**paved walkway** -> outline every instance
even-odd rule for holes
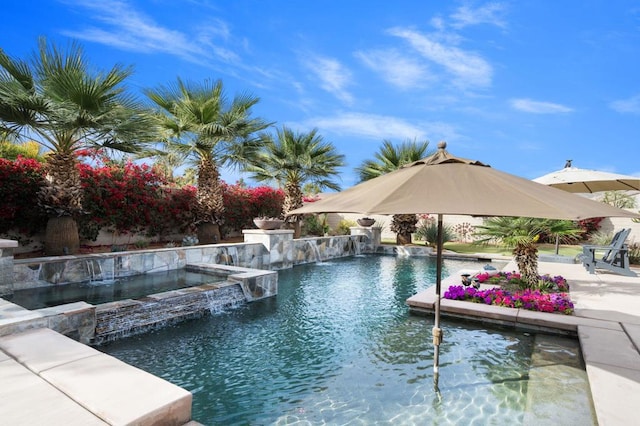
[[[575,305],[575,315],[571,316],[533,312],[518,309],[504,308],[443,299],[441,303],[442,314],[458,317],[475,319],[526,328],[546,330],[563,330],[567,332],[577,333],[585,363],[598,425],[627,425],[640,423],[637,410],[640,404],[640,277],[627,277],[600,271],[594,275],[590,274],[579,264],[539,262],[540,274],[561,275],[567,279],[571,287],[571,297]],[[409,299],[408,303],[413,310],[432,312],[435,292],[432,288]],[[442,294],[451,285],[459,285],[461,279],[456,275],[443,281]],[[515,264],[511,263],[503,269],[515,270]]]

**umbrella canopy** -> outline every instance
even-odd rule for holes
[[[484,216],[507,216],[578,220],[594,217],[608,217],[612,216],[639,217],[634,213],[623,210],[494,169],[480,162],[452,156],[445,149],[447,144],[440,142],[438,151],[431,156],[407,165],[400,169],[357,185],[319,201],[311,203],[288,213],[294,214],[332,212],[377,214],[402,214],[421,213]]]
[[[496,170],[478,161],[455,157],[446,151],[446,143],[440,142],[436,154],[407,165],[395,171],[359,184],[339,193],[289,212],[288,214],[321,213],[332,212],[378,214],[409,214],[429,213],[438,215],[438,236],[437,249],[435,318],[433,331],[434,353],[434,379],[437,389],[439,354],[439,347],[442,340],[442,331],[440,327],[440,307],[442,252],[442,218],[444,214],[482,216],[510,216],[578,220],[595,217],[640,217],[640,215],[601,203],[554,188]]]
[[[589,193],[618,190],[640,190],[640,178],[637,177],[585,169],[570,166],[534,179],[535,182],[561,189],[568,192],[577,193]]]

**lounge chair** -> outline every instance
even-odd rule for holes
[[[596,269],[605,269],[622,275],[631,276],[637,276],[629,267],[628,248],[625,242],[631,231],[631,228],[618,231],[614,236],[610,244],[606,246],[587,245],[583,246],[583,254],[578,256],[589,273],[594,274]]]

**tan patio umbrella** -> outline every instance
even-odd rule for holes
[[[577,220],[595,217],[621,216],[626,217],[640,217],[640,215],[623,210],[519,177],[502,172],[480,162],[452,156],[445,150],[446,142],[440,142],[436,154],[407,165],[400,169],[354,186],[333,196],[306,205],[288,213],[293,214],[336,212],[374,214],[412,214],[429,213],[438,215],[438,227],[435,318],[433,331],[434,351],[434,378],[437,384],[439,357],[439,348],[442,338],[440,326],[440,307],[442,252],[442,218],[444,214],[482,216],[511,216]]]
[[[606,191],[623,190],[636,190],[640,191],[640,178],[632,176],[610,173],[602,171],[583,169],[571,166],[571,161],[568,161],[566,167],[534,179],[535,182],[561,189],[568,192],[577,193],[590,193]]]

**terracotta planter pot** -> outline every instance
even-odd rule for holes
[[[216,244],[220,241],[221,237],[219,228],[218,224],[208,222],[204,222],[197,226],[197,235],[200,245]]]
[[[51,256],[77,254],[79,250],[79,235],[76,221],[70,216],[49,218],[46,228],[44,246],[45,254]]]

